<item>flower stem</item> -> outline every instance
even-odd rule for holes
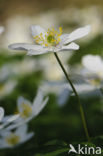
[[[85,132],[85,134],[87,138],[88,141],[90,141],[90,139],[88,131],[86,122],[85,117],[84,111],[81,103],[80,100],[79,96],[74,86],[67,73],[62,63],[57,54],[58,53],[54,53],[55,56],[63,72],[65,76],[72,88],[75,94],[75,95],[77,98],[80,111],[82,121]]]

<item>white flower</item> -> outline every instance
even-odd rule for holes
[[[45,106],[47,104],[48,98],[48,97],[44,99],[44,95],[43,95],[42,91],[39,90],[37,94],[35,99],[34,100],[32,105],[28,100],[27,100],[22,97],[19,97],[18,100],[18,104],[17,102],[18,107],[18,111],[20,114],[21,118],[26,119],[32,118],[38,115]]]
[[[50,82],[51,81],[42,83],[40,90],[41,88],[45,94],[52,93],[52,94],[56,94],[57,98],[57,103],[60,107],[65,105],[67,101],[68,100],[71,98],[69,97],[73,95],[74,97],[74,94],[70,85],[70,84],[67,83],[63,81],[52,81]],[[74,77],[76,78],[76,82],[74,82],[74,85],[80,97],[80,98],[85,99],[88,97],[88,98],[91,97],[101,97],[101,95],[100,90],[99,90],[92,85],[89,84],[83,80],[81,79],[83,79],[81,75],[81,78],[80,76],[76,76],[78,77]]]
[[[4,81],[15,76],[15,77],[20,76],[20,78],[23,74],[23,76],[26,75],[31,74],[33,72],[38,70],[37,65],[37,61],[31,58],[25,58],[27,59],[23,59],[22,61],[16,61],[13,63],[8,63],[3,65],[0,69],[0,81]],[[26,63],[29,62],[28,64]]]
[[[1,132],[0,145],[0,149],[7,148],[12,148],[18,145],[27,141],[31,138],[33,137],[34,133],[33,132],[29,133],[27,133],[27,127],[28,129],[27,125],[24,124],[24,125],[18,128],[14,131],[13,132],[11,131],[3,131]]]
[[[37,116],[45,106],[46,105],[48,101],[48,97],[47,96],[44,100],[44,96],[43,93],[39,90],[37,94],[35,100],[34,98],[33,104],[29,101],[28,100],[23,98],[24,97],[19,97],[17,103],[17,108],[18,112],[20,115],[20,116],[16,121],[15,119],[15,123],[14,123],[7,128],[8,130],[13,129],[19,126],[24,123],[28,122],[33,118]]]
[[[1,35],[4,31],[4,27],[2,26],[0,26],[0,33]]]
[[[103,74],[103,61],[100,56],[96,55],[87,55],[82,58],[82,62],[83,66],[91,72],[94,73],[99,73]]]
[[[59,31],[58,31],[53,28],[46,31],[45,29],[38,25],[32,25],[31,27],[32,35],[34,39],[34,44],[21,43],[17,43],[9,45],[10,50],[11,49],[18,50],[25,50],[27,51],[27,55],[37,55],[46,53],[51,52],[57,52],[71,50],[78,50],[79,48],[79,46],[75,43],[73,41],[78,39],[86,35],[90,32],[90,26],[87,26],[77,29],[71,33],[69,34],[62,34],[62,29],[60,26]]]
[[[16,120],[19,116],[19,114],[15,115],[12,115],[8,117],[5,116],[4,118],[4,110],[1,106],[0,108],[0,123],[3,123],[1,124],[0,125],[0,129],[3,129],[4,128],[11,123]]]
[[[100,84],[103,80],[103,61],[100,56],[96,55],[95,56],[91,55],[87,55],[82,58],[82,63],[84,67],[84,69],[82,71],[83,74],[89,78],[89,82],[94,85],[97,86],[101,85]]]

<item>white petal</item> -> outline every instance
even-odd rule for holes
[[[27,130],[28,128],[27,124],[25,124],[21,126],[16,129],[15,133],[20,136],[24,138],[25,137],[26,137]]]
[[[4,110],[1,106],[0,108],[0,122],[1,122],[4,116]]]
[[[33,38],[34,37],[40,34],[40,33],[44,33],[45,31],[45,29],[38,25],[33,25],[30,27],[32,34]]]
[[[8,123],[15,121],[18,117],[19,119],[19,114],[15,115],[11,115],[13,116],[7,118],[5,117],[6,118],[6,122],[10,122]]]
[[[67,38],[68,40],[69,34],[62,34],[60,37],[61,41],[60,41],[59,45],[63,45],[65,42]]]
[[[10,131],[17,128],[25,123],[23,122],[21,123],[17,122],[16,124],[14,123],[11,124],[4,129],[8,131],[9,130]],[[17,120],[16,119],[16,121],[17,121]]]
[[[34,44],[20,43],[14,43],[16,44],[12,44],[8,46],[10,49],[15,50],[21,50],[26,51],[24,50],[28,51],[27,55],[38,55],[43,54],[48,52],[48,48],[44,47],[43,47],[40,45],[34,45],[36,44],[32,45]]]
[[[70,45],[62,46],[62,49],[60,50],[78,50],[79,49],[79,45],[75,44],[77,43],[71,42],[73,43],[68,44]]]
[[[47,103],[49,99],[49,97],[46,97],[45,99],[41,104],[38,109],[39,110],[35,113],[36,117],[43,109]]]
[[[19,114],[15,115],[11,116],[13,115],[8,116],[5,116],[3,119],[3,123],[0,127],[0,129],[1,129],[7,126],[12,122],[17,120],[19,118]],[[14,125],[12,128],[13,130]],[[5,129],[7,129],[6,127]]]
[[[38,90],[38,92],[36,98],[34,100],[32,110],[33,108],[34,116],[35,116],[39,114],[40,112],[45,106],[48,100],[48,96],[44,101],[43,98],[44,100],[44,96],[41,90]]]
[[[8,119],[11,118],[12,115],[8,115],[4,116],[4,117],[2,121],[3,123],[7,122]]]
[[[41,112],[47,103],[49,98],[47,97],[40,105],[39,103],[39,107],[36,109],[33,108],[33,111],[36,117],[40,112]]]
[[[95,73],[103,73],[103,61],[100,56],[96,55],[87,55],[82,58],[82,63],[84,67],[90,71],[94,72]]]
[[[23,98],[25,97],[20,96],[17,100],[17,104],[18,108],[18,110],[21,104],[22,103],[23,103],[25,99]],[[20,107],[20,109],[21,109],[21,108]]]
[[[83,93],[91,91],[95,89],[95,87],[89,84],[85,84],[87,83],[83,84],[76,84],[74,85],[77,90],[79,94],[83,94]]]
[[[64,40],[65,38],[69,37],[69,34],[62,34],[60,37],[61,40]]]
[[[66,88],[60,92],[57,98],[58,104],[60,106],[64,106],[69,98],[71,94],[71,91],[68,89]]]
[[[12,133],[10,131],[6,131],[5,129],[1,131],[0,134],[2,137],[6,137],[10,135]]]
[[[31,104],[30,101],[27,101],[29,100],[22,98],[24,97],[19,97],[17,101],[18,111],[21,113],[23,110],[22,105],[23,103],[31,107],[33,106]]]
[[[36,50],[34,51],[39,50],[44,47],[41,47],[43,46],[33,44],[23,43],[15,43],[10,45],[7,47],[13,50],[27,50],[25,51],[32,50]]]
[[[90,26],[84,26],[86,27],[82,27],[77,29],[71,33],[70,33],[68,37],[64,43],[65,44],[66,44],[75,40],[81,38],[85,36],[90,32],[91,28]]]
[[[37,55],[44,54],[49,52],[48,49],[49,48],[45,48],[41,47],[40,49],[36,50],[29,50],[27,54],[27,55],[32,56],[33,55]]]
[[[33,108],[37,107],[35,106],[39,104],[43,101],[43,96],[44,98],[43,93],[39,88],[36,96],[33,102],[34,107]]]
[[[22,143],[30,139],[34,134],[35,133],[27,133],[28,126],[29,125],[25,124],[24,125],[18,128],[17,129],[15,132],[16,135],[20,136],[20,143]]]

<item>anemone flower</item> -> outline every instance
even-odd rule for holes
[[[68,34],[62,34],[62,29],[63,28],[59,27],[59,30],[55,30],[54,28],[46,30],[40,26],[38,25],[33,25],[30,27],[32,35],[34,40],[34,44],[22,43],[16,43],[9,45],[9,48],[15,50],[20,50],[27,51],[27,55],[37,55],[46,53],[55,52],[65,51],[70,50],[68,51],[74,50],[78,50],[80,46],[75,43],[73,41],[83,37],[89,33],[90,31],[90,26],[87,26],[79,28],[73,31],[72,33]]]
[[[48,97],[44,98],[44,96],[41,90],[38,90],[38,92],[32,104],[29,100],[28,100],[23,97],[19,97],[17,101],[17,110],[20,115],[20,117],[16,120],[8,127],[7,126],[7,130],[10,130],[20,126],[23,124],[28,122],[38,115],[42,110],[44,108],[48,101]]]
[[[33,102],[34,103],[32,103],[26,99],[22,97],[19,97],[18,100],[17,104],[18,110],[19,114],[20,112],[20,117],[25,120],[26,119],[30,120],[31,119],[39,114],[43,108],[44,108],[48,101],[48,97],[44,98],[43,92],[40,90],[38,90],[37,94]]]
[[[82,71],[81,70],[82,74],[84,74],[88,79],[89,83],[90,83],[96,87],[99,87],[99,89],[102,83],[103,85],[103,62],[102,58],[98,55],[87,55],[83,56],[82,60],[82,64],[84,67]]]
[[[0,149],[7,148],[12,148],[27,141],[31,138],[33,137],[34,133],[33,132],[27,133],[27,129],[28,127],[25,123],[23,126],[19,127],[14,131],[13,132],[11,131],[2,131],[0,134],[1,135],[0,140]]]

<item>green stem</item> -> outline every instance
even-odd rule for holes
[[[63,72],[65,76],[72,88],[74,92],[76,97],[77,97],[79,107],[82,120],[83,126],[85,131],[85,135],[86,135],[88,141],[90,141],[90,139],[88,131],[86,122],[83,108],[81,103],[80,100],[79,96],[74,86],[67,73],[62,63],[57,54],[58,53],[54,53],[55,56]]]

